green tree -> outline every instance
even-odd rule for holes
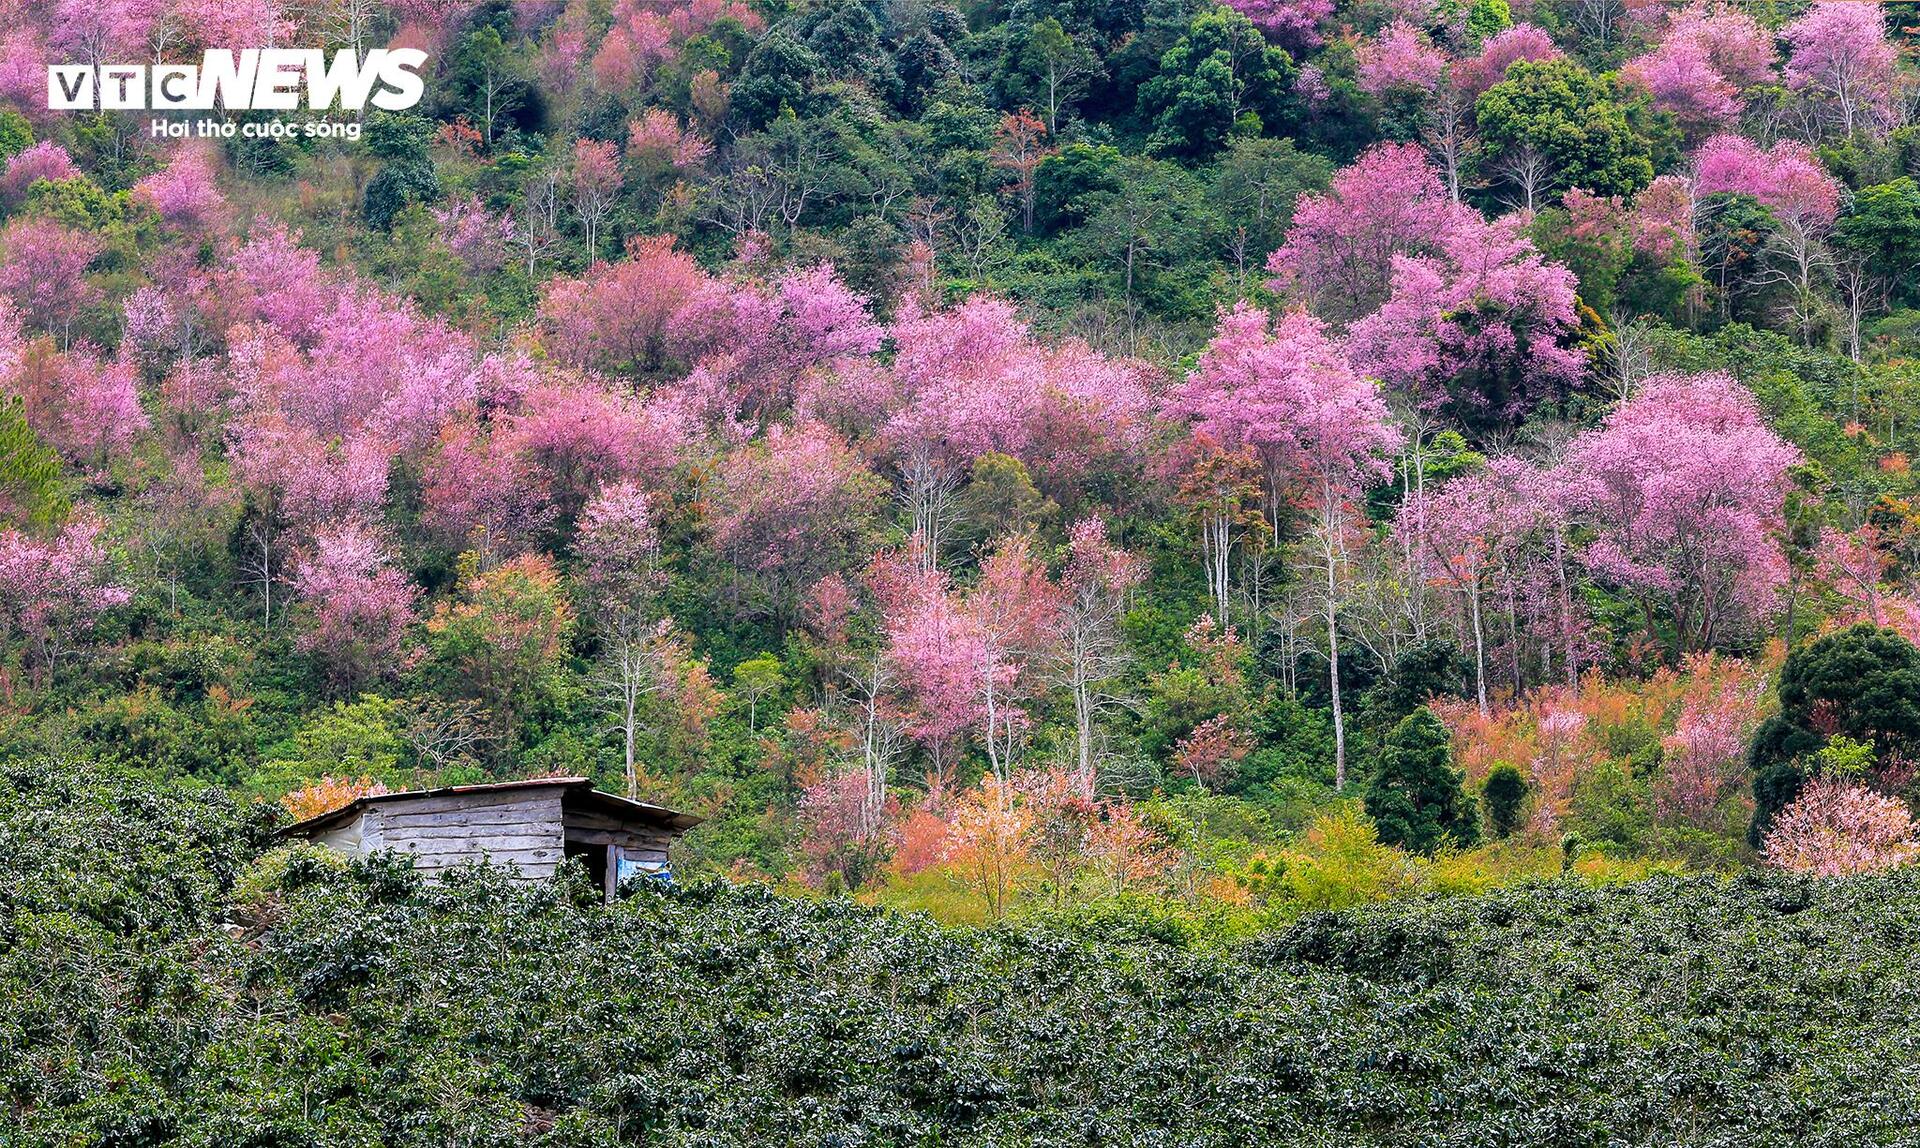
[[[1911,176],[1903,176],[1895,180],[1861,189],[1852,197],[1835,228],[1835,243],[1841,250],[1864,262],[1869,271],[1884,281],[1898,298],[1911,299],[1917,295],[1912,273],[1920,264],[1920,187]]]
[[[761,128],[778,118],[784,107],[799,115],[811,114],[813,88],[824,77],[825,67],[819,55],[783,29],[775,28],[747,56],[741,75],[732,88],[730,106],[749,128]]]
[[[1294,71],[1291,56],[1270,44],[1245,15],[1225,6],[1206,10],[1193,19],[1186,34],[1161,57],[1159,74],[1140,89],[1139,113],[1153,125],[1148,147],[1158,154],[1205,159],[1217,153],[1234,135],[1255,136],[1284,122]]]
[[[745,700],[749,710],[749,737],[757,732],[757,712],[759,704],[768,697],[777,693],[786,686],[787,680],[783,673],[781,660],[773,653],[763,653],[739,663],[733,670],[731,693],[736,700]]]
[[[1059,522],[1060,508],[1037,488],[1022,460],[999,452],[989,452],[974,461],[969,481],[957,498],[958,519],[953,537],[963,545],[985,546],[1007,535],[1021,533],[1049,534]]]
[[[1449,840],[1456,844],[1471,845],[1479,840],[1477,803],[1463,788],[1463,774],[1453,766],[1450,734],[1431,710],[1423,706],[1402,720],[1387,736],[1378,767],[1363,794],[1365,808],[1377,827],[1381,842],[1427,853]]]
[[[1324,187],[1332,175],[1332,164],[1325,157],[1297,149],[1291,139],[1234,138],[1214,169],[1205,194],[1224,232],[1223,246],[1241,279],[1260,270],[1267,255],[1282,245],[1298,195]]]
[[[1815,758],[1833,737],[1871,745],[1876,761],[1911,760],[1920,749],[1920,649],[1894,631],[1863,623],[1821,638],[1791,653],[1782,669],[1778,689],[1780,710],[1761,724],[1749,748],[1749,761],[1754,770],[1755,813],[1749,828],[1749,840],[1758,845],[1776,813],[1801,792]]]
[[[30,122],[18,112],[11,109],[0,109],[0,159],[8,158],[29,147],[36,141]]]
[[[38,438],[24,417],[21,400],[11,396],[0,401],[0,517],[13,526],[45,526],[64,517],[68,503],[60,487],[60,463],[57,453]]]
[[[1492,827],[1496,836],[1502,839],[1510,836],[1518,824],[1521,811],[1528,789],[1527,783],[1520,771],[1510,764],[1502,763],[1491,770],[1483,787],[1483,795]]]
[[[1516,62],[1508,69],[1505,80],[1481,95],[1476,104],[1476,120],[1482,140],[1492,157],[1492,172],[1514,187],[1526,206],[1532,209],[1549,195],[1575,186],[1597,194],[1629,196],[1649,184],[1654,176],[1650,143],[1635,132],[1610,83],[1567,59]]]

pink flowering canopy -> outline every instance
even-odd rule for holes
[[[1336,173],[1329,191],[1300,197],[1285,244],[1268,258],[1269,287],[1305,301],[1317,315],[1334,322],[1344,322],[1375,309],[1388,295],[1394,257],[1428,249],[1438,229],[1464,209],[1450,201],[1439,174],[1418,145],[1385,143],[1368,150],[1352,165]]]
[[[1401,438],[1376,387],[1357,372],[1317,318],[1303,312],[1289,312],[1275,322],[1262,310],[1243,302],[1224,315],[1196,370],[1167,396],[1166,414],[1191,421],[1197,430],[1230,447],[1249,446],[1261,456],[1272,490],[1288,484],[1349,484],[1383,476],[1386,457],[1399,447]]]
[[[1581,436],[1570,447],[1560,473],[1571,504],[1595,534],[1584,560],[1597,577],[1666,607],[1683,649],[1704,649],[1758,623],[1775,608],[1788,572],[1778,539],[1789,471],[1802,456],[1767,425],[1750,393],[1729,376],[1662,374],[1649,379],[1598,428]]]
[[[1541,403],[1559,398],[1579,383],[1586,356],[1570,343],[1578,327],[1575,276],[1563,266],[1545,261],[1524,233],[1524,221],[1516,216],[1488,222],[1463,209],[1441,230],[1435,255],[1394,255],[1390,297],[1375,313],[1352,325],[1350,342],[1358,368],[1411,395],[1429,410],[1442,410],[1472,429],[1517,422]]]
[[[1723,192],[1750,195],[1769,208],[1784,223],[1822,230],[1833,222],[1839,211],[1842,188],[1805,144],[1785,139],[1766,150],[1742,136],[1721,133],[1709,139],[1694,153],[1695,193],[1702,196]]]
[[[1446,58],[1423,32],[1404,19],[1394,21],[1376,37],[1361,43],[1355,50],[1358,84],[1361,90],[1376,96],[1397,90],[1430,93],[1439,83],[1446,65]]]

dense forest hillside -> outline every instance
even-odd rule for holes
[[[678,868],[858,896],[967,923],[1132,893],[1169,899],[1226,930],[1421,889],[1461,892],[1567,871],[1602,880],[1767,864],[1837,873],[1909,859],[1916,609],[1912,272],[1920,235],[1907,29],[1875,5],[1156,0],[1140,4],[444,3],[14,5],[0,52],[0,380],[16,400],[0,410],[1,743],[7,756],[118,763],[212,781],[305,816],[373,790],[567,773],[700,816]],[[388,110],[48,111],[43,60],[104,64],[259,45],[425,52],[418,103]]]
[[[645,890],[608,908],[582,880],[525,887],[478,868],[460,883],[425,887],[404,864],[347,862],[310,846],[252,867],[230,903],[224,890],[249,865],[252,816],[224,794],[65,767],[9,771],[0,784],[0,1065],[8,1144],[336,1145],[1352,1144],[1775,1145],[1907,1143],[1915,1133],[1914,1046],[1920,885],[1914,870],[1841,882],[1785,875],[1667,878],[1600,890],[1573,882],[1315,916],[1225,951],[1168,916],[1085,913],[960,933],[836,899],[812,907],[750,886]]]

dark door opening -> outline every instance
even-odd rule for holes
[[[605,890],[607,882],[607,847],[603,844],[592,844],[570,839],[564,843],[564,857],[569,858],[579,858],[595,888]]]

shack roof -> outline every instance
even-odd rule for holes
[[[591,779],[584,777],[547,777],[522,780],[424,789],[362,796],[344,806],[284,827],[279,833],[284,836],[305,836],[348,821],[371,805],[401,803],[441,796],[513,792],[559,787],[565,808],[591,810],[607,816],[680,833],[700,823],[702,818],[665,807],[628,799],[596,789]]]

